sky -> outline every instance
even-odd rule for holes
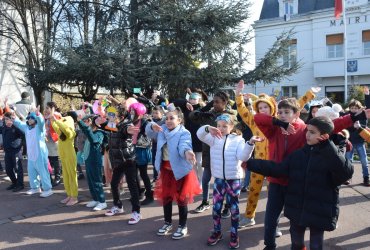
[[[246,26],[248,26],[254,23],[254,21],[258,20],[261,12],[262,7],[264,0],[250,0],[250,1],[252,5],[250,10],[251,16],[251,17],[246,24]],[[246,69],[251,70],[249,69],[254,69],[255,63],[255,46],[254,39],[247,47],[248,50],[251,54],[249,60],[251,64],[246,66]]]

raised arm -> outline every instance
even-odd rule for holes
[[[98,144],[102,143],[104,137],[103,132],[99,133],[93,133],[93,132],[90,126],[86,125],[83,121],[79,120],[77,123],[82,132],[86,135],[86,137],[92,145],[93,144]]]
[[[304,94],[306,95],[301,96],[298,100],[298,102],[301,110],[304,106],[316,97],[316,95],[315,94],[319,92],[321,89],[320,87],[313,87]]]
[[[73,139],[75,137],[76,133],[74,129],[66,124],[67,123],[60,121],[62,120],[53,120],[52,122],[52,126],[55,131],[60,135],[62,131],[62,133],[69,139]],[[71,116],[70,119],[72,119]],[[64,119],[66,119],[65,117]],[[57,132],[58,131],[60,132]]]
[[[215,138],[210,134],[208,128],[211,126],[205,125],[201,127],[197,130],[197,136],[199,139],[201,141],[205,143],[210,146],[212,146],[214,144]]]

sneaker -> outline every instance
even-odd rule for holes
[[[278,238],[282,236],[283,235],[279,228],[277,228],[276,231],[275,237]]]
[[[242,187],[241,190],[241,192],[247,192],[247,187]]]
[[[115,216],[113,215],[124,213],[124,210],[122,206],[122,208],[116,207],[118,206],[114,206],[104,214],[107,216]]]
[[[77,198],[71,197],[67,203],[66,202],[66,206],[72,206],[78,203],[78,199]]]
[[[226,208],[224,208],[221,213],[221,218],[225,219],[231,217],[231,214],[230,209]]]
[[[141,214],[136,212],[137,211],[134,211],[131,216],[130,221],[129,219],[128,224],[132,225],[136,224],[140,221],[141,217]]]
[[[212,232],[211,236],[209,237],[207,241],[207,245],[212,246],[216,245],[221,239],[222,241],[222,233],[220,232]]]
[[[16,184],[12,184],[5,189],[7,190],[14,190],[12,189],[16,188]]]
[[[31,195],[36,194],[41,192],[41,190],[39,189],[31,189],[26,192],[27,195]]]
[[[239,224],[239,228],[248,227],[255,225],[255,221],[254,218],[247,218],[243,216],[241,220],[240,218]]]
[[[172,224],[166,222],[157,232],[157,235],[162,236],[166,235],[171,231],[173,227],[172,228]]]
[[[70,197],[66,197],[66,198],[60,201],[60,203],[64,204],[68,203],[68,202],[71,198]]]
[[[49,189],[49,190],[41,192],[40,197],[45,198],[51,196],[53,193],[51,189]]]
[[[239,248],[239,237],[235,236],[231,236],[229,244],[229,248],[231,249],[235,249]]]
[[[11,191],[15,192],[18,192],[24,189],[24,186],[22,185],[21,186],[17,186]]]
[[[206,210],[210,209],[210,205],[208,201],[202,201],[202,203],[193,211],[196,213],[201,213],[205,211]]]
[[[85,177],[83,173],[79,173],[77,179],[80,180],[84,179]]]
[[[98,204],[92,209],[95,211],[100,211],[107,208],[107,203],[105,202],[102,203],[98,202]]]
[[[182,227],[180,225],[174,234],[173,232],[172,239],[173,239],[177,240],[183,238],[187,235],[188,231],[187,227],[186,226]]]
[[[99,202],[97,201],[91,200],[93,201],[88,202],[86,205],[86,207],[91,208],[92,208],[98,205]]]

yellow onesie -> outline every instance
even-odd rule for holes
[[[76,135],[73,117],[67,116],[60,119],[52,121],[52,126],[55,131],[59,136],[58,143],[58,151],[62,166],[62,171],[64,187],[68,197],[77,198],[78,194],[77,169],[76,168],[77,164],[76,153],[74,147],[74,139]],[[63,132],[65,136],[61,136]]]

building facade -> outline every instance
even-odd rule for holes
[[[244,91],[258,93],[262,92],[279,96],[300,96],[313,85],[321,87],[320,97],[328,96],[338,102],[344,102],[344,84],[345,68],[348,76],[347,85],[348,94],[354,85],[370,85],[370,0],[346,0],[346,20],[334,18],[334,0],[264,0],[260,18],[254,25],[255,35],[256,65],[265,54],[282,32],[293,29],[294,33],[287,54],[281,59],[281,63],[287,67],[291,65],[293,61],[299,61],[302,66],[297,73],[278,83],[266,84],[259,82],[255,85],[248,85]],[[345,38],[347,42],[347,56],[346,69],[344,58]],[[346,24],[346,36],[344,35],[345,31],[344,21]]]

